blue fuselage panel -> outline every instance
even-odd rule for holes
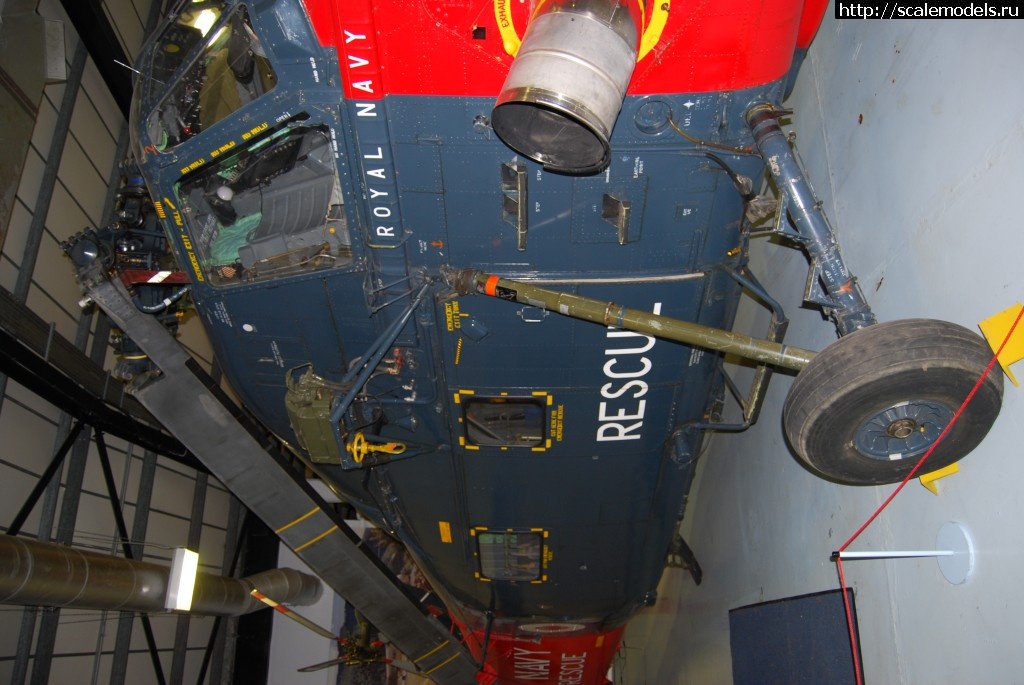
[[[701,434],[685,427],[703,421],[717,389],[720,354],[566,317],[539,307],[480,296],[455,296],[440,277],[441,269],[475,269],[719,328],[730,328],[740,288],[718,267],[738,265],[743,256],[742,200],[726,170],[693,141],[717,141],[713,152],[737,174],[759,181],[763,174],[761,159],[746,152],[752,142],[742,116],[752,102],[779,100],[782,80],[746,91],[627,97],[612,136],[611,164],[596,176],[569,176],[550,172],[508,149],[487,125],[493,98],[390,95],[369,105],[341,99],[335,55],[301,41],[281,42],[289,58],[275,61],[273,40],[264,48],[277,70],[277,87],[194,136],[162,150],[141,136],[142,168],[182,263],[193,272],[194,296],[222,367],[245,405],[282,440],[296,444],[285,406],[286,376],[304,365],[331,383],[342,380],[407,304],[413,288],[428,282],[429,295],[394,342],[384,370],[368,378],[348,427],[408,445],[410,456],[359,469],[319,463],[315,469],[368,517],[403,540],[441,591],[464,608],[512,617],[585,618],[611,625],[622,622],[655,589],[692,477]],[[496,567],[495,549],[507,555]]]

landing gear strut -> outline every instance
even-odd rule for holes
[[[988,374],[958,421],[942,436],[957,410],[987,366],[992,354],[983,338],[961,327],[944,321],[913,319],[875,325],[875,319],[856,281],[843,262],[835,235],[818,203],[802,169],[777,121],[781,113],[766,104],[749,109],[747,119],[757,146],[781,194],[775,232],[802,245],[811,261],[804,300],[820,306],[833,319],[841,338],[814,357],[798,375],[787,398],[784,411],[784,427],[791,446],[801,460],[820,476],[843,483],[868,485],[901,481],[934,444],[943,440],[929,459],[927,470],[935,470],[958,460],[979,445],[998,415],[1002,394],[1002,375]]]

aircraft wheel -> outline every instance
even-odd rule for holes
[[[873,325],[841,338],[814,357],[798,375],[786,399],[783,416],[786,434],[797,455],[813,470],[829,480],[854,485],[872,485],[901,481],[936,441],[991,360],[992,352],[984,339],[959,325],[936,320],[907,319]],[[962,458],[980,443],[996,419],[1001,406],[1003,378],[997,366],[980,386],[978,392],[922,469],[922,473],[937,470]]]

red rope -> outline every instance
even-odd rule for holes
[[[874,521],[921,468],[958,420],[981,386],[994,366],[1024,314],[1024,308],[1022,308],[1006,336],[967,396],[936,440],[895,489],[875,511],[838,550],[841,554]],[[855,673],[856,685],[862,685],[863,682],[851,606],[849,601],[841,557],[836,555],[835,559],[843,596]]]
[[[856,685],[861,685],[863,681],[857,645],[856,635],[851,606],[841,559],[837,557],[836,561],[842,593],[847,624],[848,632],[850,638],[855,674],[855,681]]]

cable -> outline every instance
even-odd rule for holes
[[[856,633],[853,621],[852,609],[850,604],[841,557],[837,558],[836,562],[840,583],[844,606],[848,632],[851,643],[851,652],[854,664],[855,680],[855,685],[862,685],[863,681],[859,656],[857,646]]]
[[[138,294],[132,300],[138,310],[144,313],[155,314],[165,310],[180,299],[190,291],[190,286],[185,286],[155,305],[145,305],[141,303]]]
[[[719,143],[703,141],[687,133],[679,127],[675,121],[670,117],[667,121],[675,131],[684,138],[689,141],[700,147],[722,150],[737,154],[752,155],[759,156],[754,152],[752,147],[739,148]]]
[[[718,156],[710,152],[704,152],[705,156],[721,167],[729,176],[741,197],[745,205],[758,196],[752,190],[752,182],[747,178],[747,184],[750,187],[744,187],[744,183],[734,169]]]

